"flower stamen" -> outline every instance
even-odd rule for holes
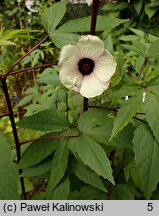
[[[104,49],[104,43],[101,39],[96,36],[92,35],[84,35],[79,38],[79,41],[75,44],[71,44],[65,45],[62,49],[60,53],[59,64],[60,68],[59,77],[61,81],[66,88],[71,89],[79,93],[86,98],[92,98],[100,95],[109,87],[111,77],[112,77],[116,70],[116,64],[112,55],[108,51]]]
[[[80,71],[82,75],[88,75],[93,71],[94,67],[94,61],[92,59],[86,58],[84,58],[80,60],[78,64],[79,70]]]

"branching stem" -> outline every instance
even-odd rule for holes
[[[6,78],[2,79],[1,78],[2,87],[5,97],[7,104],[9,114],[8,115],[10,119],[11,124],[14,138],[16,148],[17,162],[17,164],[20,160],[21,156],[20,146],[17,130],[13,112],[10,98],[7,85],[6,82]],[[22,191],[22,195],[23,199],[26,199],[25,192],[24,179],[22,178],[20,178],[21,185]],[[19,170],[19,174],[23,173],[22,172],[22,170]]]
[[[9,94],[7,83],[6,81],[8,76],[11,75],[15,67],[26,57],[41,45],[49,36],[50,35],[46,35],[45,38],[44,38],[35,46],[23,56],[17,60],[17,61],[8,71],[5,75],[0,75],[0,78],[2,86],[1,86],[5,96],[6,104],[7,102],[8,113],[7,115],[9,116],[12,128],[15,144],[17,159],[17,163],[19,163],[21,156],[21,148],[19,140],[18,134],[14,117],[14,115],[12,107],[11,100]],[[22,192],[22,199],[26,199],[25,188],[24,180],[23,177],[20,177],[21,188]],[[22,70],[20,71],[14,72],[14,74],[22,72]],[[19,174],[23,173],[22,172],[21,168],[19,171]],[[25,69],[24,71],[31,70],[29,69]],[[0,116],[3,117],[3,116],[4,115]]]
[[[37,138],[30,140],[22,142],[19,144],[21,145],[36,141],[46,140],[51,139],[56,139],[69,138],[78,137],[82,135],[80,134],[70,134],[66,135],[61,135],[49,136]]]
[[[8,76],[13,75],[15,75],[20,73],[29,71],[41,68],[46,67],[50,67],[55,64],[51,63],[48,63],[50,64],[45,64],[39,65],[32,67],[26,68],[12,72],[13,73],[8,74]]]
[[[11,74],[9,73],[13,73],[12,72],[17,65],[30,54],[42,44],[49,36],[50,35],[46,35],[39,43],[30,50],[23,56],[19,59],[17,61],[8,71],[4,76],[6,78]]]

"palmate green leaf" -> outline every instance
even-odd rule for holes
[[[16,168],[13,163],[12,158],[11,152],[10,152],[8,144],[4,138],[0,136],[0,200],[16,200],[20,199],[19,195],[18,194],[18,173]]]
[[[41,103],[37,104],[34,104],[34,101],[33,104],[31,104],[27,105],[26,109],[27,111],[25,115],[26,117],[29,116],[34,115],[32,114],[38,113],[38,112],[46,109],[46,106],[44,109],[44,105],[40,104]]]
[[[140,125],[136,130],[134,134],[134,140],[133,138],[135,157],[136,165],[139,172],[139,174],[142,180],[141,182],[144,193],[146,199],[150,199],[152,193],[156,188],[159,181],[159,171],[158,167],[159,161],[159,145],[156,141],[152,133],[148,127],[143,125]]]
[[[122,131],[118,133],[118,135],[111,140],[110,145],[115,147],[118,148],[116,147],[120,148],[131,149],[133,148],[133,143],[132,143],[134,128],[132,125],[127,125]]]
[[[131,125],[129,125],[122,130],[119,134],[110,141],[110,138],[113,126],[114,119],[110,118],[105,110],[94,109],[90,109],[82,115],[79,120],[78,125],[79,123],[79,128],[82,133],[88,135],[92,138],[98,143],[109,145],[119,148],[121,148],[132,149],[133,145],[132,146],[132,141],[134,129]]]
[[[143,56],[145,58],[149,57],[148,56],[148,52],[149,48],[147,44],[142,42],[143,41],[137,40],[133,40],[132,45],[123,44],[122,46],[127,49],[127,50],[132,51],[139,55]]]
[[[114,50],[113,46],[112,37],[110,33],[104,41],[104,48],[109,52],[112,54],[113,54]]]
[[[111,133],[113,126],[113,119],[108,117],[107,115],[107,111],[103,110],[95,109],[89,109],[88,111],[83,114],[80,118],[78,122],[79,128],[82,133],[89,136],[99,143],[110,144],[110,141],[109,141]]]
[[[146,118],[149,125],[158,142],[159,142],[159,126],[157,120],[158,122],[159,116],[159,96],[156,95],[150,92],[148,92],[147,91],[145,100],[144,105],[144,109],[146,114]]]
[[[129,28],[133,33],[142,38],[144,38],[145,34],[144,31],[137,29],[133,28]]]
[[[92,108],[93,109],[90,109],[82,115],[81,116],[79,119],[78,124],[79,129],[82,133],[86,134],[90,134],[90,133],[92,130],[94,128],[98,126],[98,127],[102,125],[105,121],[107,117],[107,112],[105,110],[101,110]]]
[[[14,45],[17,45],[15,43],[9,40],[1,39],[0,40],[0,46]]]
[[[87,166],[85,166],[85,165],[74,160],[72,165],[71,168],[72,172],[81,180],[85,182],[87,184],[88,184],[105,192],[107,192],[106,187],[105,189],[104,185],[98,175]]]
[[[24,128],[28,128],[33,130],[44,131],[60,131],[68,128],[69,127],[69,123],[66,117],[65,117],[63,113],[55,109],[48,109],[50,110],[45,110],[37,113],[30,116],[26,117],[17,123],[18,126]]]
[[[65,33],[81,32],[89,32],[90,28],[91,18],[89,15],[89,17],[85,17],[79,18],[72,20],[69,21],[65,23],[61,26],[58,28],[57,33],[60,33],[58,34],[62,33],[63,35],[63,33],[67,34]]]
[[[155,78],[149,81],[151,82],[148,84],[148,90],[153,93],[159,96],[159,80],[157,75],[156,78]]]
[[[37,75],[37,81],[41,83],[42,83],[56,87],[61,85],[61,83],[59,79],[58,72],[57,74],[58,70],[58,67],[51,67],[53,68],[48,68],[44,70],[41,74]],[[55,89],[51,88],[50,92],[51,91],[54,92],[55,94]],[[46,92],[47,95],[47,92],[50,96],[50,94],[52,92],[48,93],[48,89]],[[46,89],[49,87],[45,86]],[[44,90],[45,92],[45,89]]]
[[[109,180],[112,184],[114,184],[114,180],[112,174],[112,170],[110,165],[110,161],[108,159],[106,154],[101,146],[95,141],[90,137],[86,135],[83,135],[79,137],[71,140],[71,143],[69,143],[69,148],[72,149],[73,149],[73,153],[76,152],[79,156],[83,163],[88,166],[100,176],[104,177],[104,178]]]
[[[50,196],[47,197],[47,199],[52,200],[68,200],[68,198],[70,191],[70,182],[68,178],[66,178],[51,192]]]
[[[117,116],[114,121],[114,125],[111,136],[110,140],[116,136],[130,121],[134,115],[135,115],[141,104],[142,100],[142,94],[137,94],[136,96],[132,98],[127,101],[124,101],[121,107],[118,112]]]
[[[151,34],[156,36],[159,37],[159,25],[157,25],[157,26],[150,30],[150,32]]]
[[[140,12],[142,8],[143,0],[138,1],[138,0],[137,1],[133,1],[133,5],[137,13],[140,14]]]
[[[109,118],[107,118],[106,122],[100,127],[98,127],[91,130],[93,131],[89,133],[89,137],[90,136],[97,142],[103,144],[110,145],[117,148],[121,148],[132,149],[133,145],[132,144],[133,132],[134,130],[132,126],[131,125],[127,125],[121,132],[120,131],[116,137],[115,137],[110,141],[111,134],[113,126],[113,119]]]
[[[43,160],[47,157],[52,154],[52,152],[56,149],[57,145],[60,140],[58,139],[44,139],[46,140],[42,140],[36,141],[30,144],[28,148],[26,149],[22,155],[22,157],[19,163],[18,167],[23,169],[24,168],[30,167],[35,165],[42,161]],[[51,133],[43,136],[41,137],[43,138],[48,136],[52,136],[59,135],[59,133]]]
[[[40,30],[36,30],[22,29],[21,30],[17,29],[13,29],[11,30],[7,30],[3,32],[3,39],[8,40],[8,39],[17,38],[35,38],[32,36],[28,35],[28,33],[35,33],[40,32]]]
[[[86,186],[82,187],[78,193],[74,198],[76,200],[105,200],[106,198],[106,193],[94,187],[90,186]]]
[[[49,74],[51,75],[47,75],[46,77],[39,78],[37,81],[41,83],[48,84],[46,85],[51,85],[55,87],[60,86],[61,85],[61,81],[59,80],[59,76],[56,74]],[[55,89],[51,90],[55,92],[56,90]],[[47,91],[46,94],[48,93]]]
[[[139,72],[142,70],[143,66],[145,63],[145,58],[142,56],[138,56],[136,61],[135,68],[136,71]],[[144,69],[145,69],[145,68],[144,67]]]
[[[118,53],[116,63],[117,61],[117,65],[115,73],[112,78],[111,81],[113,87],[119,84],[122,79],[123,75],[124,61],[124,54],[122,50],[121,49]]]
[[[25,96],[23,99],[22,97],[22,101],[21,99],[17,106],[18,107],[22,106],[28,103],[33,99],[34,95],[29,95]]]
[[[66,11],[66,4],[65,0],[54,4],[48,8],[46,8],[44,12],[43,12],[41,17],[42,23],[45,29],[48,34],[52,34],[55,30],[55,29],[63,17]]]
[[[112,2],[109,3],[109,2],[105,4],[101,9],[101,10],[110,11],[123,10],[129,7],[129,4],[127,2],[123,2],[116,4],[115,4]]]
[[[29,177],[36,176],[40,176],[50,171],[51,170],[51,166],[52,158],[51,156],[47,158],[38,164],[32,167],[29,167],[22,170],[22,174],[19,176],[24,177]]]
[[[117,200],[134,200],[134,196],[128,186],[123,184],[117,184],[113,189],[112,195],[112,199]]]
[[[96,31],[111,30],[116,27],[124,23],[129,21],[129,19],[124,19],[114,18],[105,16],[101,16],[99,14],[97,18]]]
[[[10,30],[4,31],[3,35],[3,39],[7,40],[13,38],[17,37],[18,34],[23,34],[28,32],[26,30],[22,30],[14,29],[12,30]]]
[[[125,9],[129,7],[129,3],[127,2],[120,2],[122,3],[118,3],[114,5],[116,7],[113,9],[118,10],[120,11]],[[113,2],[113,4],[114,4],[114,3]]]
[[[143,88],[140,84],[134,83],[127,85],[123,85],[120,89],[116,91],[111,93],[111,98],[113,99],[120,98],[128,96],[136,96],[134,95],[141,93],[139,92],[143,92]]]
[[[150,20],[157,11],[158,9],[158,1],[153,1],[151,2],[150,3],[145,5],[145,12],[149,18]]]
[[[138,36],[134,35],[127,35],[125,36],[121,36],[119,39],[123,41],[129,41],[138,40],[140,38]]]
[[[33,182],[27,178],[24,178],[25,191],[26,193],[33,190],[34,188]],[[20,185],[19,186],[20,188]],[[21,188],[20,189],[21,191]]]
[[[66,139],[62,139],[58,145],[58,146],[54,155],[53,158],[52,162],[52,166],[50,178],[48,183],[47,192],[47,198],[49,199],[52,193],[52,192],[59,183],[63,177],[65,173],[67,166],[68,161],[68,157],[69,153],[67,145],[68,145],[68,140]]]
[[[153,41],[150,46],[148,53],[148,56],[151,57],[155,58],[159,57],[159,39],[158,39],[154,41]]]
[[[90,31],[91,17],[92,16],[88,16],[88,17],[79,18],[74,20],[71,20],[67,22],[60,27],[58,28],[58,32],[64,33],[79,32],[88,32]],[[128,19],[110,18],[110,17],[98,15],[97,20],[96,27],[96,31],[110,30],[118,26],[119,25],[128,21]]]
[[[50,37],[52,41],[53,41],[57,48],[58,47],[60,49],[65,45],[72,43],[76,43],[78,41],[79,37],[77,34],[69,33],[60,33],[57,31],[55,31]]]
[[[141,179],[139,175],[139,173],[137,169],[135,161],[134,160],[132,161],[126,165],[125,169],[124,170],[124,176],[127,182],[128,182],[129,178],[132,180],[137,188],[141,188]]]
[[[101,7],[101,10],[110,11],[114,9],[115,7],[114,3],[107,3],[106,5],[105,3],[103,7]]]
[[[147,84],[149,90],[151,91],[149,87],[155,85],[157,81],[159,84],[159,78],[158,80],[159,76],[159,68],[158,68],[155,70],[152,69],[153,65],[148,65],[146,66],[145,66],[143,74],[143,78],[144,80]],[[157,93],[155,94],[158,94],[158,90]]]
[[[152,42],[159,39],[158,37],[152,34],[148,33],[148,39],[151,43]]]

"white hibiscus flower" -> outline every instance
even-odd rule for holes
[[[27,8],[30,12],[38,12],[38,10],[32,8],[34,5],[34,0],[25,0],[25,4]]]
[[[112,76],[115,72],[116,68],[116,64],[113,59],[112,55],[106,50],[104,48],[104,42],[96,36],[86,35],[87,36],[82,36],[77,44],[73,45],[70,44],[63,47],[60,54],[59,62],[60,70],[59,77],[64,86],[70,89],[72,89],[78,92],[86,98],[90,98],[95,97],[102,94],[108,87]]]

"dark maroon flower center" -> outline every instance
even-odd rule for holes
[[[84,58],[80,60],[78,64],[79,70],[80,71],[82,75],[88,75],[93,71],[94,67],[94,61],[92,59],[86,58]]]

